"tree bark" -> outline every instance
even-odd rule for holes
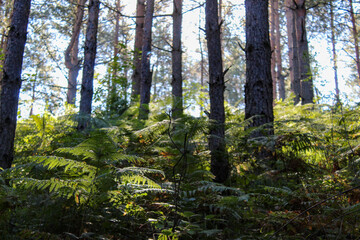
[[[272,52],[271,61],[271,73],[273,85],[273,104],[274,104],[277,98],[277,74],[276,67],[277,69],[276,54],[276,47],[277,49],[276,42],[276,34],[275,21],[276,17],[275,6],[275,0],[271,0],[270,5],[271,9],[270,14],[270,39]]]
[[[71,39],[69,44],[65,52],[65,66],[69,69],[68,78],[67,101],[68,104],[75,104],[76,100],[77,84],[77,79],[80,68],[80,61],[78,58],[78,52],[79,38],[84,12],[85,4],[87,0],[78,0],[77,4],[77,8],[75,17],[75,21],[73,27]]]
[[[136,21],[135,43],[134,48],[134,68],[132,76],[132,90],[131,97],[132,101],[138,101],[139,99],[140,94],[141,78],[141,54],[143,43],[144,36],[145,8],[145,0],[137,0]]]
[[[0,108],[0,168],[10,168],[14,157],[14,142],[17,118],[17,114],[20,88],[21,88],[21,75],[23,59],[27,33],[27,29],[31,3],[31,0],[14,0],[13,11],[7,41],[7,47],[5,53],[5,58],[1,83]]]
[[[277,68],[276,77],[277,82],[278,86],[278,92],[279,98],[283,100],[286,98],[285,85],[285,78],[283,74],[282,57],[281,48],[281,44],[280,39],[281,41],[280,21],[279,0],[273,0],[274,5],[275,19],[275,24],[274,22],[275,28],[275,56],[276,60],[275,60]]]
[[[85,41],[84,62],[82,82],[81,89],[80,110],[79,112],[80,116],[78,124],[78,130],[83,130],[87,128],[90,120],[92,104],[93,90],[93,84],[94,72],[96,53],[97,42],[98,20],[99,16],[100,0],[90,0],[89,5],[89,14],[87,26],[86,37]]]
[[[246,73],[245,96],[245,119],[253,118],[249,126],[250,127],[257,127],[269,124],[265,129],[265,131],[257,131],[253,132],[252,137],[257,137],[271,135],[274,133],[272,122],[274,121],[273,108],[272,104],[273,100],[271,70],[271,48],[269,36],[268,5],[268,0],[245,0],[246,18]]]
[[[300,79],[299,64],[298,47],[296,39],[296,17],[294,11],[295,7],[294,0],[286,0],[285,3],[286,13],[287,25],[288,45],[289,53],[288,51],[289,59],[289,66],[291,82],[291,90],[294,95],[294,105],[298,104],[300,101],[301,90]]]
[[[183,112],[183,90],[182,86],[183,82],[182,75],[182,48],[181,41],[182,19],[182,0],[174,0],[173,3],[173,35],[172,58],[172,98],[173,96],[172,112],[173,118],[176,119],[182,116]]]
[[[355,53],[355,57],[357,72],[358,76],[357,77],[360,85],[360,58],[359,45],[358,34],[356,25],[355,12],[354,14],[353,1],[351,0],[349,0],[350,10],[349,12],[350,14],[352,26],[352,32],[354,40]]]
[[[296,39],[298,47],[299,65],[300,78],[301,92],[301,103],[304,104],[313,103],[314,99],[314,95],[313,84],[311,69],[310,64],[310,60],[307,36],[306,29],[306,0],[294,0],[296,6],[295,10],[296,22]]]
[[[225,137],[225,120],[224,97],[224,92],[225,88],[223,66],[222,61],[221,38],[220,36],[221,32],[218,17],[218,4],[217,0],[206,0],[206,31],[209,65],[209,84],[210,106],[210,119],[213,125],[210,129],[209,146],[211,154],[211,171],[215,176],[215,181],[222,183],[228,178],[230,172],[224,137]]]
[[[148,119],[149,112],[150,94],[152,79],[152,74],[150,68],[151,49],[152,39],[152,26],[154,10],[154,0],[147,0],[146,13],[145,17],[144,30],[143,46],[142,50],[141,67],[141,84],[140,91],[141,89],[140,98],[140,104],[139,119],[143,120]]]

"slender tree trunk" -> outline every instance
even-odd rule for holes
[[[20,87],[21,89],[21,75],[23,59],[27,33],[27,29],[31,3],[31,0],[14,0],[13,11],[7,41],[7,47],[5,53],[5,58],[1,83],[0,106],[0,168],[10,168],[14,157],[14,142],[17,119],[17,115]]]
[[[246,73],[245,96],[245,119],[253,118],[249,127],[257,127],[262,126],[265,124],[270,124],[265,131],[257,131],[253,133],[253,137],[272,135],[274,130],[272,124],[274,120],[273,109],[273,100],[271,70],[271,48],[269,36],[268,5],[268,0],[245,0],[246,16]]]
[[[140,94],[141,78],[141,53],[143,45],[144,34],[145,10],[145,0],[137,0],[136,21],[135,43],[134,50],[134,68],[132,76],[132,91],[131,95],[132,101],[138,101],[139,99]]]
[[[275,56],[276,60],[275,60],[277,68],[276,77],[278,86],[279,98],[283,100],[286,98],[285,85],[285,78],[282,72],[283,72],[282,59],[281,47],[281,43],[280,18],[279,4],[279,0],[273,0],[274,5],[275,19],[275,24],[274,22],[275,28]]]
[[[202,93],[205,91],[204,88],[204,53],[202,40],[201,35],[202,30],[199,28],[198,36],[200,55],[200,79],[201,91]],[[202,96],[204,94],[201,94],[201,99],[200,97],[201,104],[200,109],[201,115],[204,109],[203,104],[204,106],[205,100]],[[199,16],[199,26],[201,26],[201,16]]]
[[[358,34],[356,24],[355,14],[353,6],[353,1],[351,0],[349,0],[350,14],[352,25],[352,31],[354,40],[355,52],[355,57],[357,72],[358,76],[357,77],[360,85],[360,58],[359,45]]]
[[[277,74],[276,67],[277,69],[276,56],[276,47],[277,49],[276,42],[276,34],[275,21],[276,17],[275,6],[275,0],[271,0],[270,5],[271,9],[270,7],[270,39],[272,52],[271,61],[271,73],[273,85],[273,104],[274,104],[277,98],[277,77],[276,79]]]
[[[106,110],[111,113],[113,113],[118,109],[114,105],[115,102],[118,97],[117,94],[116,78],[118,77],[118,72],[119,64],[118,66],[119,58],[119,42],[120,20],[120,15],[121,9],[120,4],[120,0],[116,0],[116,4],[115,21],[114,37],[113,46],[114,50],[113,55],[113,64],[110,66],[111,70],[111,76],[109,77],[108,84],[108,88],[107,105]]]
[[[183,90],[182,86],[183,82],[182,75],[182,47],[181,42],[182,20],[182,0],[174,0],[173,3],[173,35],[172,58],[172,93],[173,101],[172,112],[174,119],[181,117],[183,113]]]
[[[86,36],[85,43],[84,60],[84,64],[82,82],[81,88],[80,111],[79,110],[80,116],[78,124],[78,130],[83,130],[87,128],[90,120],[92,104],[93,90],[93,84],[95,61],[96,55],[97,39],[98,23],[100,4],[100,0],[90,0],[89,5],[89,14],[87,26]]]
[[[224,137],[225,137],[225,120],[224,97],[224,92],[225,88],[223,67],[222,62],[221,40],[220,36],[221,32],[218,17],[218,4],[217,0],[206,0],[206,31],[209,65],[209,84],[210,106],[210,119],[214,125],[210,128],[209,147],[211,154],[211,171],[215,176],[215,182],[224,182],[228,177],[230,173]]]
[[[141,79],[140,104],[139,119],[144,119],[142,120],[148,119],[149,109],[150,98],[150,94],[152,79],[152,74],[150,68],[151,47],[152,41],[152,26],[154,10],[154,0],[147,0],[146,13],[145,17],[144,30],[144,35],[142,52],[141,67]]]
[[[75,21],[73,27],[71,39],[69,44],[65,52],[65,66],[69,69],[68,78],[67,101],[68,104],[75,104],[76,99],[77,85],[77,79],[80,68],[80,61],[78,58],[78,53],[79,37],[81,29],[85,6],[86,0],[77,0],[77,8],[75,17]]]
[[[294,95],[294,105],[298,104],[300,101],[301,90],[300,79],[299,64],[298,47],[296,39],[296,21],[295,23],[296,17],[294,12],[295,6],[293,0],[286,0],[285,5],[286,10],[287,28],[288,41],[288,45],[289,53],[288,51],[289,59],[289,63],[291,83],[291,90]]]
[[[310,64],[310,60],[308,44],[306,29],[306,0],[295,0],[296,4],[295,12],[296,18],[296,39],[298,47],[299,65],[300,78],[301,90],[301,103],[304,104],[313,103],[314,99],[314,93],[312,76]]]
[[[330,3],[330,18],[331,38],[332,47],[333,61],[334,78],[335,84],[335,93],[336,103],[339,104],[340,102],[340,93],[338,79],[338,73],[337,69],[338,69],[337,61],[336,42],[335,26],[334,21],[335,19],[334,14],[334,10],[333,1],[331,0]]]

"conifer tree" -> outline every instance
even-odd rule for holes
[[[5,53],[5,59],[3,68],[3,72],[1,80],[0,109],[0,168],[10,168],[14,157],[14,146],[15,132],[17,120],[17,114],[19,98],[19,94],[21,86],[21,76],[23,60],[23,56],[25,47],[28,22],[30,12],[31,0],[14,0],[12,17],[7,40],[7,47]]]

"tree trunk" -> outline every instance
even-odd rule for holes
[[[132,76],[132,90],[131,97],[132,101],[137,101],[139,100],[141,81],[141,53],[143,44],[144,34],[144,27],[145,17],[144,19],[145,11],[145,0],[137,0],[136,21],[135,43],[134,50],[134,68]]]
[[[86,35],[85,43],[84,60],[83,75],[81,89],[80,110],[79,112],[80,116],[78,124],[78,130],[83,130],[88,126],[90,118],[91,112],[93,92],[93,82],[94,72],[96,53],[97,42],[98,20],[99,16],[100,0],[90,0],[89,5],[89,14]]]
[[[277,68],[276,76],[278,87],[279,98],[283,100],[286,98],[285,85],[285,78],[282,72],[283,72],[281,49],[281,44],[280,39],[281,41],[280,21],[279,2],[279,0],[273,0],[274,5],[275,19],[275,24],[274,22],[275,28],[275,56],[276,60],[275,60]]]
[[[338,81],[338,73],[337,69],[338,69],[337,61],[336,42],[335,26],[334,21],[335,19],[334,14],[334,10],[333,1],[331,0],[330,3],[330,18],[331,38],[332,47],[333,61],[334,78],[335,84],[335,92],[336,104],[339,104],[340,102],[340,93]]]
[[[306,0],[295,0],[296,4],[295,12],[296,18],[296,39],[298,47],[299,65],[300,78],[301,90],[301,103],[304,104],[313,103],[314,99],[314,95],[312,75],[311,71],[309,51],[307,38],[306,27],[306,6],[305,8]]]
[[[209,65],[209,84],[210,106],[210,119],[213,125],[210,129],[209,146],[211,154],[211,171],[215,176],[215,182],[223,182],[229,177],[229,166],[224,138],[225,136],[225,121],[224,98],[224,92],[225,88],[223,67],[222,62],[221,40],[220,36],[221,32],[218,17],[218,4],[217,0],[206,0],[206,31]]]
[[[183,82],[182,75],[182,52],[181,41],[182,19],[182,0],[174,0],[173,5],[174,10],[173,11],[173,35],[172,58],[172,91],[173,99],[172,114],[175,120],[176,119],[182,116],[183,112],[183,90],[182,86]]]
[[[75,20],[73,27],[71,39],[69,44],[65,52],[65,66],[69,69],[68,78],[67,101],[68,104],[75,104],[76,100],[77,84],[77,79],[80,68],[80,61],[78,58],[78,52],[79,38],[84,12],[85,4],[87,0],[78,0],[76,13]]]
[[[274,121],[273,108],[272,104],[273,100],[271,70],[271,48],[269,36],[268,5],[268,0],[245,0],[246,16],[246,73],[245,96],[245,119],[253,118],[249,127],[258,127],[270,123],[270,125],[266,127],[266,131],[255,131],[251,136],[255,137],[271,135],[274,133],[272,122]]]
[[[142,120],[148,119],[149,109],[150,98],[150,94],[152,79],[152,74],[150,68],[151,47],[152,41],[152,25],[154,9],[154,0],[147,0],[146,13],[145,17],[144,30],[143,46],[142,50],[141,69],[141,81],[140,104],[139,119],[144,119]]]
[[[7,41],[7,47],[5,53],[5,58],[1,83],[0,108],[0,168],[10,168],[14,157],[14,142],[17,118],[17,114],[20,88],[21,88],[21,75],[24,51],[25,47],[29,14],[30,12],[31,0],[14,0],[13,11]]]
[[[356,25],[355,12],[354,14],[353,1],[351,0],[349,0],[350,10],[350,14],[352,25],[352,31],[354,40],[355,52],[355,58],[358,77],[359,85],[360,83],[360,58],[359,45],[358,34]]]
[[[289,53],[288,51],[289,59],[289,66],[291,82],[291,90],[294,95],[294,105],[298,104],[300,101],[301,90],[300,79],[299,64],[298,47],[296,39],[296,21],[295,23],[296,17],[294,11],[295,7],[294,0],[286,0],[285,3],[286,13],[287,25],[288,45]]]
[[[270,7],[271,5],[270,18],[270,39],[272,52],[271,61],[271,73],[273,85],[273,104],[274,104],[277,98],[277,77],[276,79],[277,74],[276,67],[277,69],[276,56],[276,47],[277,49],[276,42],[276,34],[275,21],[276,17],[275,6],[275,0],[271,0]]]

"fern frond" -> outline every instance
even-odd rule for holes
[[[96,172],[96,168],[83,162],[78,161],[69,159],[61,158],[63,157],[49,156],[33,156],[35,157],[31,157],[31,160],[36,163],[43,165],[45,167],[50,170],[60,167],[65,167],[64,172],[68,172],[69,170],[73,170],[75,169],[81,171],[81,173],[87,173],[90,178],[94,177]]]

